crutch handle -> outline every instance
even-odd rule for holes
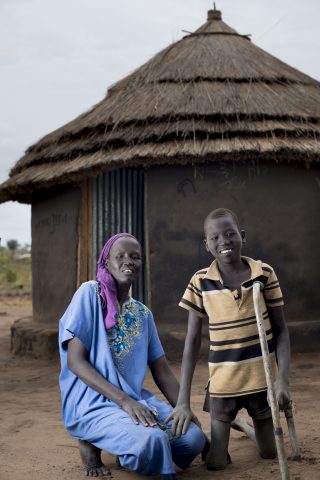
[[[255,280],[253,284],[253,285],[258,284],[259,286],[260,291],[262,291],[265,287],[264,283],[258,280]]]

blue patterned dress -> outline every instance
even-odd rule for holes
[[[69,306],[60,321],[59,340],[61,363],[60,385],[62,404],[62,418],[67,431],[76,439],[89,441],[99,448],[119,457],[121,465],[130,470],[145,474],[174,474],[173,460],[181,469],[187,467],[204,446],[204,437],[201,431],[195,424],[191,424],[187,432],[179,438],[171,438],[169,430],[165,431],[157,427],[145,427],[141,424],[135,425],[129,415],[116,404],[85,384],[68,369],[67,360],[67,345],[69,340],[76,336],[80,339],[88,352],[88,361],[104,378],[135,400],[145,405],[157,415],[160,424],[172,410],[170,406],[159,400],[150,392],[142,388],[148,365],[164,355],[151,312],[145,305],[129,297],[118,314],[118,324],[106,332],[97,281],[83,283],[75,294]]]

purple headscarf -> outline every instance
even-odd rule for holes
[[[107,329],[114,327],[117,323],[116,313],[117,315],[117,288],[116,283],[113,277],[109,272],[105,264],[105,262],[109,254],[111,248],[115,241],[123,237],[130,237],[136,240],[134,236],[128,233],[119,233],[108,239],[101,252],[97,264],[97,273],[96,277],[100,287],[100,293],[102,300],[103,309],[105,316],[105,325]]]

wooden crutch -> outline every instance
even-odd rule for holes
[[[285,416],[287,421],[288,430],[293,454],[290,458],[292,460],[301,462],[300,461],[302,460],[300,450],[298,445],[295,427],[294,420],[292,402],[290,399],[290,402],[288,406],[284,409]]]
[[[275,393],[273,382],[273,378],[268,346],[262,313],[260,305],[260,289],[265,286],[261,282],[257,281],[253,283],[253,300],[261,348],[266,379],[268,391],[268,401],[271,409],[276,445],[281,477],[282,480],[290,480],[287,459],[284,443],[283,432],[280,422],[280,412]]]

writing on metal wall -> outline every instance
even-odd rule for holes
[[[231,169],[229,165],[228,165],[224,162],[220,162],[219,165],[219,172],[223,179],[221,186],[227,189],[243,189],[246,187],[246,183],[244,179],[240,179],[235,173],[233,169]]]
[[[190,193],[196,194],[196,188],[194,183],[192,179],[186,178],[178,183],[177,188],[177,193],[185,197]]]
[[[55,228],[59,227],[68,223],[68,214],[64,213],[66,214],[52,214],[42,218],[38,220],[35,224],[35,228],[40,229],[48,229],[49,233],[53,233],[55,229]]]

